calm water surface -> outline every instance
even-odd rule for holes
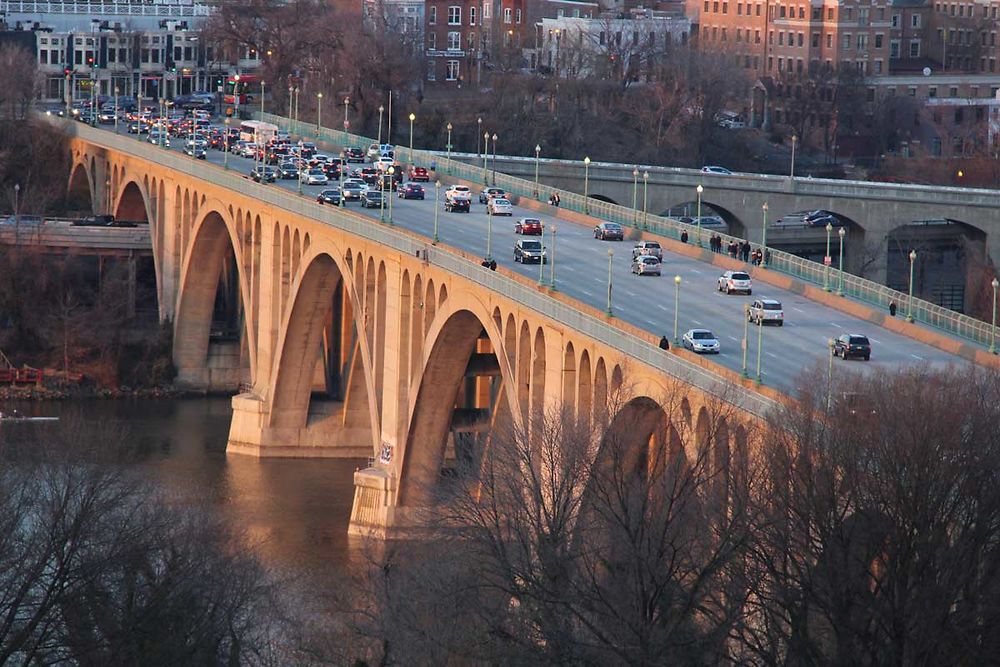
[[[270,566],[308,576],[321,576],[343,568],[361,546],[346,536],[353,496],[353,471],[365,461],[335,460],[258,459],[226,454],[225,449],[231,414],[230,398],[211,398],[144,400],[87,400],[18,404],[0,402],[0,411],[7,412],[14,408],[31,415],[68,415],[74,411],[95,422],[117,421],[151,456],[139,467],[148,473],[151,481],[190,503],[204,505],[207,511],[216,511],[257,544],[262,557]],[[18,428],[46,428],[42,425],[18,425]]]

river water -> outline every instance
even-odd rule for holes
[[[117,422],[127,429],[127,434],[149,454],[139,466],[155,484],[186,502],[203,505],[207,511],[217,512],[251,540],[267,565],[311,579],[342,570],[361,545],[346,536],[353,497],[353,471],[366,462],[358,460],[288,459],[260,459],[226,454],[225,450],[231,414],[230,398],[213,397],[205,398],[141,400],[78,400],[58,402],[24,403],[0,402],[0,410],[6,413],[16,408],[23,414],[67,417],[76,411],[88,422]],[[3,424],[0,433],[2,441],[4,428],[52,428],[43,424]]]

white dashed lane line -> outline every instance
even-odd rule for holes
[[[918,355],[914,354],[911,353],[910,356],[918,360],[922,360],[921,361],[925,360],[924,358]]]
[[[831,322],[830,324],[835,327],[839,329],[840,329],[844,328],[840,325],[836,323]]]

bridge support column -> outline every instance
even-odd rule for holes
[[[349,527],[349,534],[380,539],[396,536],[403,536],[398,531],[399,526],[413,523],[404,520],[400,513],[401,508],[395,507],[396,486],[396,478],[389,470],[372,467],[354,473],[355,493]]]

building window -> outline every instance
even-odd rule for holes
[[[819,33],[814,33],[812,34],[811,43],[811,47],[814,48],[818,48],[819,46],[820,37]]]
[[[516,12],[516,23],[519,24],[522,22],[522,9],[517,7]],[[576,10],[578,14],[578,12],[580,10]]]
[[[447,50],[461,50],[461,33],[456,31],[447,33]]]
[[[827,33],[826,38],[826,46],[829,50],[833,48],[833,37],[832,33]]]
[[[898,59],[900,56],[900,40],[896,39],[890,40],[890,55],[889,53],[891,59]]]
[[[958,96],[958,88],[956,87],[950,87],[949,90],[949,97],[953,98],[957,98]]]
[[[457,60],[449,60],[446,64],[446,81],[454,81],[458,80],[460,72],[459,67],[461,63]]]
[[[921,14],[914,13],[911,17],[911,27],[916,28],[921,28]]]
[[[851,34],[845,33],[842,37],[841,49],[846,50],[850,49],[851,43]]]
[[[931,86],[928,90],[928,97],[931,98],[936,98],[937,96],[937,90],[936,86]]]
[[[875,34],[874,49],[883,49],[883,42],[884,34]]]
[[[757,3],[759,4],[756,4],[755,15],[758,17],[762,16],[761,15],[761,4]]]
[[[874,63],[874,73],[877,74],[882,74],[883,62],[882,60],[875,60]]]
[[[867,49],[868,35],[867,33],[861,33],[857,35],[857,50],[860,51]]]
[[[436,73],[435,68],[436,64],[434,60],[427,60],[427,81],[436,81]]]
[[[506,25],[512,23],[512,8],[507,7],[503,9],[503,21]]]
[[[743,7],[742,3],[738,2],[737,5],[737,16],[741,16],[743,12]]]
[[[901,23],[899,14],[892,14],[890,24],[891,28],[898,29]]]
[[[912,40],[909,45],[909,52],[910,58],[920,58],[920,40]]]
[[[754,43],[756,44],[760,44],[761,42],[761,37],[760,30],[755,30],[754,37]]]
[[[489,19],[491,15],[490,12],[490,8],[491,4],[490,0],[484,0],[482,11],[482,16],[484,20]],[[560,12],[559,16],[561,17],[562,15]]]
[[[429,17],[428,21],[429,25],[436,25],[437,21],[437,7],[431,6],[429,13]]]
[[[437,36],[435,32],[429,32],[428,35],[427,48],[432,51],[437,50],[436,37]]]
[[[448,9],[448,25],[461,25],[461,6],[450,6]]]
[[[778,35],[778,45],[783,47],[784,43],[784,32],[779,30]]]
[[[722,14],[726,15],[727,13],[728,15],[728,3],[723,1],[722,6]]]
[[[472,26],[476,25],[476,21],[477,7],[473,6],[469,8],[469,25]]]
[[[801,31],[798,34],[798,47],[803,47],[804,41],[804,35]]]

